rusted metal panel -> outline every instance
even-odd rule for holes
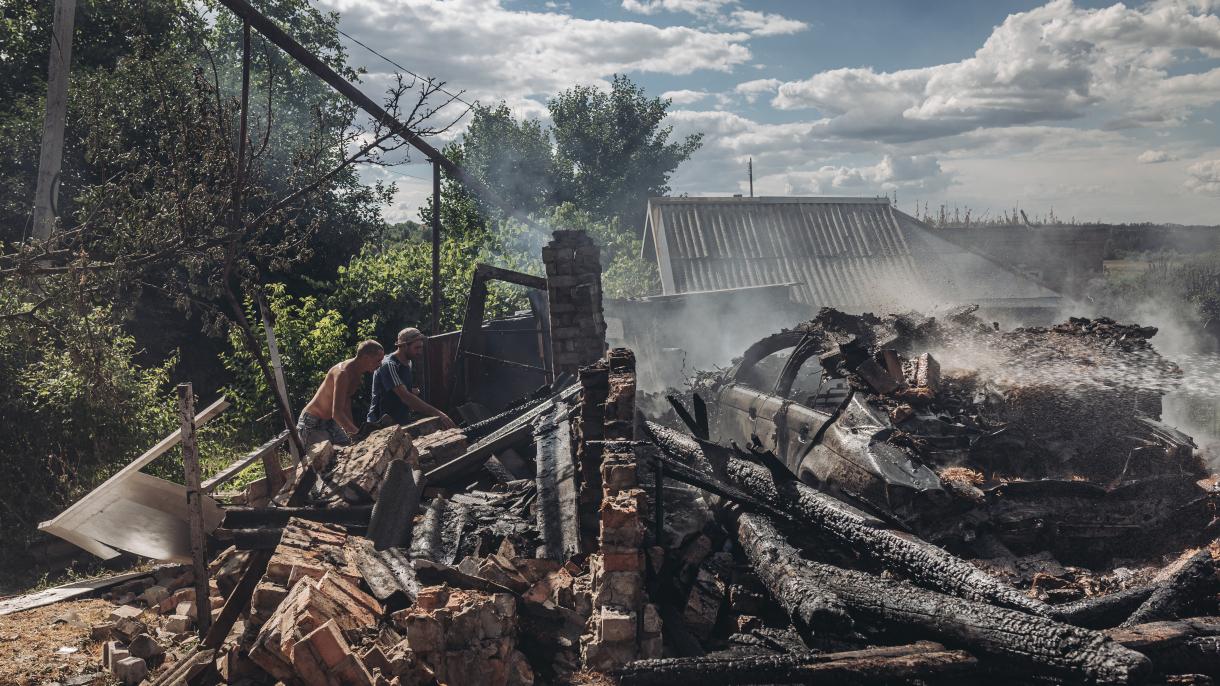
[[[454,331],[428,338],[425,348],[425,360],[422,371],[426,399],[432,404],[447,412],[450,408],[445,404],[448,397],[448,381],[452,364],[456,356],[461,332]]]
[[[665,294],[800,282],[793,296],[804,304],[862,311],[921,305],[952,305],[988,299],[1010,307],[1015,302],[1033,302],[1035,307],[1060,300],[1058,294],[980,255],[940,238],[914,218],[892,207],[886,198],[655,198],[650,200],[645,237],[645,256],[657,259]]]

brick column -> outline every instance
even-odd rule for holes
[[[605,351],[605,324],[602,307],[600,252],[598,247],[584,231],[557,230],[553,234],[553,240],[541,250],[547,277],[549,318],[554,371],[556,375],[565,372],[576,373],[581,366],[590,364],[600,359]]]
[[[590,633],[582,639],[582,657],[587,668],[599,670],[614,669],[634,660],[661,657],[661,617],[645,595],[644,517],[647,506],[645,491],[639,487],[634,431],[635,357],[628,349],[614,349],[599,366],[608,372],[603,411],[604,441],[601,445],[599,477],[602,490],[598,518],[600,527],[597,552],[590,557],[592,612],[589,622]]]

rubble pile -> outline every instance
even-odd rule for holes
[[[1088,393],[1136,396],[1140,403],[1104,405],[1108,417],[1124,418],[1104,460],[1086,449],[1097,435],[1073,436],[1043,426],[1078,422],[1080,386],[1037,377],[1035,359],[1102,369],[1129,354],[1154,361],[1147,329],[1079,319],[1053,329],[1000,332],[963,312],[946,319],[852,317],[829,311],[784,338],[793,350],[784,367],[811,359],[825,384],[840,378],[847,388],[828,411],[808,410],[823,423],[804,433],[783,415],[766,425],[766,407],[800,407],[801,396],[771,404],[757,388],[751,427],[771,427],[736,438],[732,390],[766,354],[748,353],[735,369],[672,406],[678,427],[648,421],[636,405],[635,356],[621,348],[580,369],[576,384],[552,387],[471,434],[427,422],[377,429],[352,447],[315,446],[275,494],[234,494],[212,539],[220,550],[210,567],[212,628],[201,637],[191,632],[197,616],[189,571],[116,590],[116,615],[96,632],[107,641],[107,667],[126,684],[339,684],[724,683],[1210,683],[1220,675],[1220,585],[1215,498],[1186,438],[1145,413],[1155,393],[1137,383],[1089,386]],[[807,459],[880,464],[876,492],[809,473]],[[966,370],[951,358],[954,349],[1030,365],[1027,376],[1003,381],[976,365]],[[883,482],[889,473],[925,490]],[[521,460],[491,461],[509,449]],[[1061,401],[1038,414],[1033,404]]]

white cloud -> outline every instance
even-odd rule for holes
[[[936,159],[929,157],[911,157],[886,155],[875,165],[860,167],[838,166],[824,166],[811,172],[793,172],[783,175],[787,194],[794,195],[874,195],[896,190],[904,190],[929,193],[942,191],[952,183],[952,175],[945,173]]]
[[[613,73],[658,73],[684,75],[702,70],[727,71],[752,59],[746,32],[727,33],[680,26],[660,27],[640,22],[583,19],[557,12],[519,11],[506,8],[501,0],[319,0],[324,9],[340,11],[345,29],[397,62],[423,74],[439,75],[468,96],[490,103],[506,98],[511,105],[525,98],[543,99],[575,84],[602,84]],[[373,58],[365,58],[372,72],[367,79],[371,90],[387,79],[390,67]]]
[[[808,29],[808,24],[798,20],[788,18],[778,14],[760,12],[751,10],[734,10],[725,22],[728,27],[745,30],[756,36],[770,36],[794,34]]]
[[[823,127],[825,135],[888,141],[906,141],[954,134],[978,128],[1013,126],[1077,119],[1098,110],[1112,119],[1112,128],[1180,122],[1190,109],[1220,100],[1220,69],[1170,76],[1167,68],[1182,61],[1187,50],[1213,57],[1220,56],[1220,18],[1186,3],[1160,3],[1132,9],[1119,4],[1099,10],[1078,9],[1068,0],[1057,0],[1028,12],[1010,15],[969,59],[930,67],[879,73],[871,68],[835,69],[782,85],[772,104],[781,109],[813,108],[829,118]]]
[[[1199,194],[1213,196],[1220,196],[1220,159],[1213,159],[1195,163],[1186,169],[1190,177],[1185,184],[1188,189]]]
[[[661,94],[661,98],[671,100],[674,105],[687,105],[695,103],[705,99],[710,95],[707,91],[683,89],[677,90],[667,91]]]
[[[740,9],[740,0],[622,0],[622,7],[628,11],[649,15],[653,15],[662,12],[690,14],[705,20],[711,20],[726,27],[744,30],[755,36],[771,36],[793,34],[807,29],[809,24],[777,14],[744,9]]]
[[[660,12],[683,12],[701,16],[715,15],[725,6],[736,2],[736,0],[622,0],[622,7],[628,11],[650,15]]]
[[[1146,150],[1136,158],[1139,163],[1146,164],[1154,164],[1168,162],[1178,158],[1163,150]]]
[[[782,82],[778,79],[772,78],[756,79],[740,83],[735,86],[734,92],[744,97],[748,102],[753,103],[762,95],[773,93],[778,89]]]

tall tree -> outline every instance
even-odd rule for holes
[[[621,227],[638,235],[648,197],[668,194],[671,174],[701,146],[702,134],[693,134],[680,141],[671,141],[672,127],[664,124],[670,100],[646,96],[642,88],[623,75],[615,75],[609,92],[590,86],[577,86],[562,92],[547,103],[553,123],[550,132],[554,139],[556,160],[562,185],[561,197],[597,217],[618,220]]]

